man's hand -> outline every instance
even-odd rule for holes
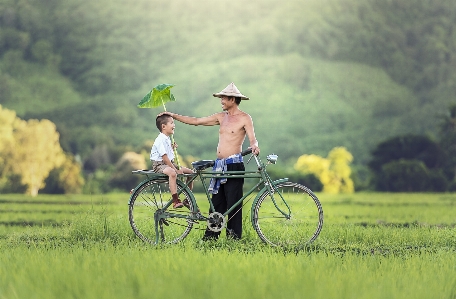
[[[257,156],[258,156],[260,152],[260,148],[256,145],[253,145],[249,147],[252,149],[252,153],[256,155]]]
[[[174,113],[166,111],[164,112],[162,112],[157,115],[157,117],[161,116],[165,114],[170,116],[174,118]]]

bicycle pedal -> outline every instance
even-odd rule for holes
[[[169,226],[169,224],[166,220],[162,219],[161,222],[167,226]]]

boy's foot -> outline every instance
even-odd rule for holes
[[[185,205],[179,200],[175,200],[173,203],[173,208],[181,208]]]

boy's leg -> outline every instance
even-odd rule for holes
[[[190,174],[195,173],[190,169],[185,167],[181,167],[182,170],[184,174]],[[189,185],[190,190],[193,190],[193,180]],[[187,178],[187,184],[188,182],[188,181],[192,178],[188,177],[190,178]]]
[[[176,183],[177,178],[177,174],[175,170],[170,167],[167,167],[163,169],[163,173],[169,176],[169,186],[170,192],[172,195],[173,203],[173,207],[175,208],[179,208],[183,206],[182,202],[179,199],[177,195],[177,181]]]
[[[171,194],[176,194],[177,192],[177,184],[176,182],[177,178],[177,174],[175,170],[170,167],[167,167],[163,169],[163,173],[169,176],[169,187]]]

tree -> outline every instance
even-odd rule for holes
[[[443,163],[443,153],[438,144],[427,136],[408,134],[407,135],[397,136],[382,142],[373,150],[372,154],[373,158],[368,165],[375,172],[380,171],[383,165],[389,162],[401,159],[410,160],[418,160],[423,162],[426,166],[426,167],[431,169],[440,167]]]
[[[379,179],[378,184],[383,191],[402,192],[414,192],[427,191],[431,189],[429,170],[422,161],[401,159],[396,161],[392,161],[383,165],[382,168],[382,175]]]
[[[84,179],[81,175],[81,163],[78,163],[73,156],[66,154],[65,159],[61,166],[52,170],[48,176],[45,181],[45,186],[42,190],[43,193],[58,194],[72,194],[81,193],[82,188],[84,184]]]
[[[353,156],[343,147],[336,147],[330,151],[327,159],[313,154],[300,156],[294,166],[296,170],[304,174],[313,174],[320,180],[323,185],[323,192],[334,193],[350,193],[354,192],[354,185],[352,180],[350,177],[351,173],[351,169],[349,165],[353,161]]]
[[[27,193],[33,196],[37,195],[39,190],[45,186],[45,180],[48,176],[51,170],[62,165],[65,159],[64,153],[59,143],[59,135],[54,124],[48,120],[37,120],[33,119],[28,121],[19,121],[14,133],[14,141],[9,153],[10,160],[9,167],[13,172],[21,176],[21,182],[27,185]]]
[[[452,104],[445,115],[441,116],[440,125],[440,145],[441,145],[446,157],[446,161],[444,169],[444,172],[451,181],[456,182],[456,104]]]
[[[447,183],[442,176],[441,169],[445,164],[445,157],[444,153],[438,144],[426,136],[416,135],[405,135],[401,136],[397,136],[380,143],[373,152],[373,157],[368,165],[371,170],[373,175],[372,182],[376,189],[380,191],[408,192],[427,191],[441,191],[446,188]]]
[[[9,150],[13,143],[14,139],[13,134],[14,126],[17,121],[15,112],[7,109],[3,109],[0,104],[0,188],[6,184],[7,178],[8,168],[6,164],[8,160],[5,153]]]
[[[147,168],[145,160],[143,155],[132,152],[126,152],[119,160],[116,164],[116,169],[109,182],[112,187],[121,189],[126,190],[130,190],[133,188],[143,179],[142,176],[132,175],[133,170],[143,169]]]

